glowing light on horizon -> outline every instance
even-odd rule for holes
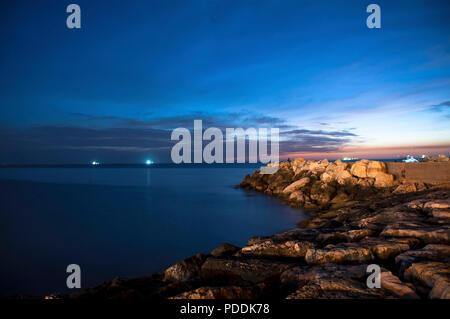
[[[99,162],[93,161],[91,164],[94,166],[99,165]]]
[[[152,160],[148,160],[144,163],[146,163],[146,165],[150,165],[154,163],[153,162]]]

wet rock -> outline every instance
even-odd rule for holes
[[[198,278],[200,274],[200,270],[202,265],[205,261],[208,255],[198,254],[197,255],[190,257],[179,262],[166,269],[164,272],[164,280],[169,281],[185,281],[194,280]]]
[[[210,252],[211,255],[215,257],[229,256],[234,254],[241,249],[241,248],[228,243],[223,243]]]
[[[450,241],[450,227],[447,225],[433,225],[417,222],[407,222],[406,221],[389,225],[383,230],[380,236],[391,237],[410,237],[419,239],[425,243],[448,244]]]
[[[276,243],[271,240],[267,240],[251,245],[252,246],[247,246],[242,249],[242,254],[247,255],[267,257],[288,257],[295,258],[304,257],[308,249],[308,248],[315,247],[315,244],[307,241],[298,241],[294,240],[278,243]]]

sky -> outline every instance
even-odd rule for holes
[[[104,163],[141,163],[148,159],[158,162],[170,162],[171,132],[178,127],[192,128],[194,119],[202,119],[204,127],[280,127],[280,150],[282,157],[328,158],[333,159],[348,156],[364,158],[389,158],[415,154],[450,154],[450,1],[312,0],[264,0],[190,1],[44,0],[37,1],[5,0],[0,2],[0,164],[60,164],[89,163],[94,160]],[[381,7],[381,29],[368,29],[366,7],[373,2]],[[68,29],[66,8],[72,2],[81,7],[81,29]]]

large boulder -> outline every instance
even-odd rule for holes
[[[394,179],[394,175],[385,173],[378,173],[375,177],[375,179],[374,186],[378,188],[389,187],[391,187],[395,185]]]
[[[288,186],[283,190],[283,193],[288,194],[292,193],[292,192],[302,188],[310,182],[310,178],[306,177],[304,177],[299,180],[294,182]]]
[[[353,176],[360,178],[364,178],[368,177],[367,171],[369,162],[368,160],[361,160],[354,163],[353,164],[350,171]]]
[[[385,163],[384,162],[374,161],[370,161],[367,166],[367,177],[374,178],[380,173],[387,173],[387,168]]]
[[[315,201],[320,205],[324,205],[330,202],[333,197],[334,197],[336,193],[336,189],[333,187],[329,185],[319,181],[316,181],[311,188],[310,194],[310,198]]]
[[[223,243],[211,251],[210,254],[215,257],[219,257],[228,256],[232,255],[239,251],[241,248],[228,243]]]
[[[351,182],[352,180],[352,175],[347,170],[343,170],[336,173],[335,179],[339,185],[344,185],[348,182]]]
[[[197,254],[197,255],[190,257],[179,262],[166,269],[164,272],[164,280],[169,281],[188,281],[198,279],[200,273],[200,269],[202,265],[206,260],[207,256],[202,254]]]

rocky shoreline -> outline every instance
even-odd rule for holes
[[[270,236],[257,236],[250,238],[245,248],[223,243],[208,254],[199,254],[179,262],[162,272],[135,279],[117,279],[76,293],[69,298],[118,298],[230,299],[274,298],[278,299],[337,298],[450,298],[450,182],[437,185],[418,182],[401,182],[387,172],[386,164],[382,162],[363,160],[353,163],[318,161],[295,160],[280,163],[278,172],[272,175],[262,175],[257,171],[245,177],[240,186],[276,197],[289,205],[306,208],[311,218],[301,221],[298,228]],[[366,269],[371,263],[381,266],[381,288],[368,288],[366,281],[369,274]]]

